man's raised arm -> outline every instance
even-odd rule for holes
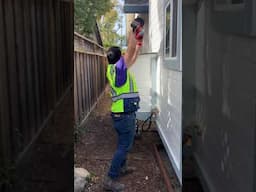
[[[124,56],[124,58],[127,68],[128,68],[134,64],[136,60],[140,49],[142,45],[143,37],[144,33],[143,29],[144,21],[140,18],[136,18],[131,25],[131,26],[133,29],[134,30],[129,32],[128,41],[128,47],[126,52]]]

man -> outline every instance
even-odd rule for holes
[[[135,122],[136,118],[135,113],[139,107],[139,96],[135,80],[128,70],[128,68],[134,64],[137,58],[140,49],[142,45],[143,35],[143,28],[144,22],[141,18],[137,18],[132,22],[131,26],[133,30],[129,34],[127,51],[124,56],[121,56],[121,51],[119,47],[112,47],[108,50],[107,55],[108,60],[109,64],[107,68],[107,76],[111,89],[112,103],[111,110],[111,114],[114,126],[115,129],[118,135],[118,144],[117,149],[112,160],[112,162],[107,175],[104,179],[103,184],[103,188],[114,192],[118,192],[124,190],[124,185],[117,181],[118,177],[127,173],[133,171],[133,169],[129,168],[126,162],[127,154],[131,148],[134,140],[135,132]]]

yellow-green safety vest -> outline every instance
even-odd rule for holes
[[[121,87],[117,87],[115,86],[116,72],[116,68],[114,64],[108,64],[107,71],[106,75],[108,80],[110,84],[111,90],[112,103],[111,110],[114,113],[120,113],[124,112],[124,99],[127,98],[135,98],[139,97],[138,91],[135,79],[134,78],[127,69],[127,78],[125,83]]]

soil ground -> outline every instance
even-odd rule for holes
[[[88,170],[92,175],[91,182],[86,186],[85,192],[102,192],[102,181],[108,170],[109,165],[116,148],[116,134],[114,129],[112,126],[112,122],[109,111],[111,102],[109,97],[105,92],[97,105],[86,121],[85,126],[81,128],[77,143],[75,143],[75,167],[82,167]],[[132,149],[128,157],[128,164],[137,168],[136,172],[133,173],[120,178],[120,182],[124,183],[126,186],[125,192],[165,192],[165,186],[155,159],[152,144],[160,144],[161,141],[156,131],[152,131],[148,132],[143,132],[141,139],[136,140]]]

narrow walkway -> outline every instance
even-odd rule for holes
[[[109,96],[105,93],[104,95],[97,105],[95,109],[88,118],[87,122],[80,135],[78,141],[75,145],[75,167],[83,167],[93,174],[92,181],[85,190],[85,192],[102,192],[102,180],[108,169],[109,164],[116,147],[116,135],[112,126],[112,122],[109,111],[110,107],[110,101]],[[144,132],[141,140],[136,140],[128,159],[129,164],[136,167],[137,171],[130,175],[121,178],[120,181],[126,185],[126,189],[125,192],[164,192],[165,188],[160,172],[154,157],[152,146],[153,143],[161,143],[160,139],[157,132]]]

